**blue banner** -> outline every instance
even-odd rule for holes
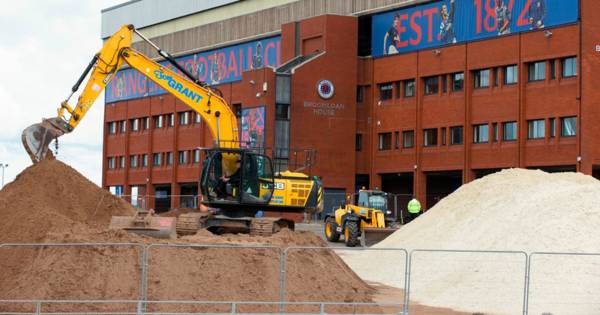
[[[376,57],[430,48],[528,31],[541,29],[576,22],[579,16],[579,0],[444,0],[374,15],[372,19],[372,55]]]
[[[177,62],[201,80],[213,85],[227,83],[241,80],[243,71],[262,68],[266,66],[277,67],[280,63],[280,36],[278,36],[202,52],[176,58]],[[107,86],[105,94],[105,103],[109,103],[138,98],[158,95],[166,93],[162,88],[134,69],[129,68],[119,71]],[[175,68],[166,61],[162,61],[161,64],[171,69]]]

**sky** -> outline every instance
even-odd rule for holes
[[[21,143],[21,134],[23,129],[32,124],[41,122],[42,118],[54,117],[61,103],[69,94],[72,87],[96,52],[101,48],[102,42],[100,38],[101,10],[126,1],[126,0],[0,0],[0,59],[2,63],[0,81],[0,164],[8,164],[4,176],[5,184],[11,181],[27,167],[31,165],[31,161]],[[102,171],[102,139],[104,95],[102,94],[83,120],[74,131],[60,138],[57,158],[68,164],[97,184],[101,185]],[[78,93],[70,101],[71,106],[76,104]]]

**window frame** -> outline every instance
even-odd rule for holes
[[[545,132],[546,134],[545,125],[545,119],[534,119],[530,120],[527,120],[528,127],[527,134],[527,139],[530,140],[536,140],[545,139]],[[532,132],[532,127],[534,127],[533,130],[542,130],[542,135],[540,136],[535,136],[534,132]],[[541,124],[544,125],[540,128],[538,127],[537,129],[535,128],[536,122]]]
[[[363,136],[361,133],[357,133],[355,136],[355,152],[362,152],[363,142]]]
[[[536,82],[545,81],[547,77],[546,69],[546,65],[547,61],[545,60],[543,61],[536,61],[528,63],[528,81],[531,82]],[[543,77],[537,77],[537,73],[538,74],[537,70],[541,70],[540,74],[543,74]],[[535,65],[542,65],[543,63],[543,66],[538,69]]]
[[[439,87],[440,83],[439,76],[437,75],[435,76],[423,77],[423,80],[424,88],[423,92],[425,96],[435,95],[439,94]],[[431,80],[435,81],[435,85],[432,84],[427,81]],[[432,90],[429,89],[432,88]]]
[[[561,69],[562,67],[561,74],[562,78],[572,78],[577,77],[578,73],[577,64],[577,57],[575,56],[571,57],[562,58],[561,61]],[[571,74],[567,74],[566,70],[567,68],[567,62],[570,61],[574,61],[574,64],[570,65],[573,72]]]
[[[382,133],[378,133],[378,151],[388,151],[392,149],[392,133],[390,132],[384,132]]]
[[[481,89],[490,88],[490,77],[491,73],[490,68],[486,68],[486,69],[473,70],[474,76],[474,88],[477,89]],[[481,84],[485,81],[486,85]],[[482,75],[483,73],[487,73],[487,75]],[[486,78],[485,80],[483,79]]]
[[[402,146],[405,150],[406,149],[414,148],[415,144],[415,135],[414,130],[405,130],[403,131],[402,132]],[[407,140],[410,139],[410,145],[407,145]]]
[[[378,84],[379,100],[381,101],[385,101],[392,100],[394,96],[394,85],[391,81],[387,83],[382,83]]]
[[[416,80],[414,79],[406,79],[408,80],[403,80],[403,95],[405,98],[414,97],[416,93]],[[410,94],[407,92],[410,91]]]
[[[503,131],[502,140],[504,142],[513,142],[518,140],[518,125],[517,121],[508,121],[502,123],[502,133]],[[507,135],[507,127],[511,125],[514,125],[514,138],[508,138]]]
[[[569,138],[576,137],[577,135],[577,116],[567,116],[563,117],[560,117],[560,122],[561,126],[560,137],[563,138]],[[572,119],[574,120],[573,133],[571,134],[566,134],[565,131],[568,128],[565,128],[565,123],[567,119]]]
[[[489,131],[490,133],[489,127],[489,123],[482,123],[480,124],[476,124],[472,125],[473,131],[473,143],[476,144],[481,144],[488,143],[490,142]],[[481,132],[483,131],[479,129],[485,129],[486,132]]]
[[[451,126],[450,129],[450,145],[462,145],[464,141],[464,127],[462,126]],[[460,137],[458,142],[454,141],[456,140],[455,135],[455,130],[460,130]]]
[[[452,76],[452,92],[459,92],[464,90],[464,72],[459,72],[457,73],[453,73]],[[461,77],[461,79],[460,80],[456,80],[456,78],[459,74]],[[458,90],[456,83],[459,82],[460,82],[460,87]]]
[[[504,72],[503,70],[504,75],[503,84],[506,85],[514,85],[518,84],[518,65],[516,64],[512,65],[509,65],[504,67]],[[514,77],[514,81],[509,81],[509,69],[513,69],[514,67],[514,74],[511,76]]]
[[[438,128],[425,128],[427,129],[423,129],[423,146],[426,147],[437,147],[438,145]],[[432,134],[431,138],[432,142],[428,141],[428,135],[430,131]]]

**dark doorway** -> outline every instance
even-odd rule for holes
[[[462,171],[448,171],[446,172],[432,172],[426,174],[426,209],[430,209],[439,201],[459,188],[462,184]]]
[[[198,195],[198,184],[194,183],[188,183],[184,184],[181,184],[180,191],[180,197],[179,208],[188,208],[197,209],[198,207],[197,199]]]
[[[361,189],[369,189],[369,182],[370,178],[368,174],[356,174],[355,179],[355,193],[359,193],[357,192]]]
[[[592,176],[597,179],[600,180],[600,165],[597,165],[593,166]]]
[[[576,166],[574,165],[565,165],[563,166],[551,166],[531,167],[527,168],[530,169],[538,169],[548,173],[567,172],[576,172]]]
[[[382,191],[389,193],[388,207],[399,222],[405,222],[407,218],[408,214],[406,210],[408,202],[411,200],[413,194],[414,174],[411,172],[403,173],[381,174],[382,186]]]
[[[346,193],[345,189],[329,188],[324,188],[324,205],[323,214],[332,214],[335,210],[339,208],[342,203],[346,201]]]
[[[501,171],[503,169],[496,168],[498,169],[481,169],[473,170],[475,178],[476,179],[478,179],[494,173]]]
[[[171,206],[171,185],[155,185],[155,206],[154,210],[158,213],[168,211]]]

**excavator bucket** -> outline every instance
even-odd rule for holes
[[[66,131],[59,127],[54,122],[61,119],[57,117],[52,119],[45,119],[40,123],[34,124],[26,128],[22,133],[22,142],[33,163],[39,162],[45,158],[48,152],[50,143],[55,139],[63,135]]]
[[[361,243],[362,247],[369,247],[378,243],[392,234],[398,230],[398,228],[362,228]]]
[[[157,238],[172,239],[176,239],[176,219],[172,217],[161,217],[153,215],[153,213],[145,211],[138,211],[136,215],[132,216],[113,216],[108,229],[119,230],[125,230],[125,231]]]

